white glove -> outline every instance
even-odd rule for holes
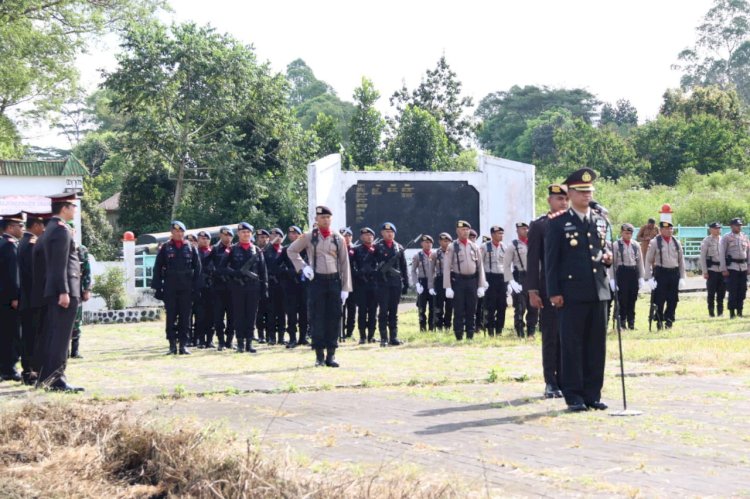
[[[340,293],[342,303],[346,301],[349,296],[349,292],[347,291],[341,291],[341,295]]]
[[[649,278],[648,284],[652,292],[653,291],[657,288],[657,282],[653,276],[650,280]]]
[[[610,279],[609,283],[610,285],[611,291],[613,291],[613,293],[616,289],[616,283],[615,279]]]
[[[483,298],[485,294],[485,288],[483,287],[479,287],[477,290],[477,294],[478,298]]]
[[[313,280],[314,276],[314,272],[312,268],[308,265],[307,265],[302,269],[302,273],[304,277],[308,280]]]
[[[424,290],[423,286],[419,283],[417,283],[415,287],[416,287],[417,294],[420,295],[424,292]]]
[[[678,286],[680,290],[684,289],[686,284],[686,280],[684,278],[680,278],[679,280],[679,284]]]
[[[432,289],[428,289],[430,290],[428,291],[431,296],[436,296],[436,294],[437,294],[435,290],[431,288]]]
[[[523,288],[521,284],[514,280],[510,280],[509,286],[512,292],[517,294],[522,292]]]
[[[446,288],[445,290],[445,294],[447,299],[453,299],[454,297],[454,291],[451,289],[453,288]]]
[[[639,289],[643,289],[646,287],[646,283],[644,279],[640,277],[638,281]]]

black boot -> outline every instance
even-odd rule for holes
[[[335,348],[329,347],[326,351],[325,365],[329,367],[333,367],[335,368],[339,367],[339,365],[335,360]]]
[[[735,317],[735,310],[730,308],[729,311],[730,315],[730,319],[734,319]]]
[[[536,327],[530,327],[528,328],[527,329],[527,338],[533,338],[535,335],[536,331]]]
[[[170,340],[169,341],[169,350],[166,355],[176,355],[177,353],[177,341],[173,339],[172,339]]]
[[[244,340],[239,338],[237,340],[237,350],[235,350],[239,353],[243,353],[244,351]]]
[[[256,348],[255,350],[252,346],[252,340],[247,340],[246,345],[245,351],[249,353],[256,353]]]
[[[360,333],[360,337],[359,344],[366,344],[367,342],[367,336],[365,331],[364,330],[360,330],[359,335]]]
[[[325,365],[324,350],[323,348],[315,348],[316,356],[316,361],[315,366],[318,367],[323,366]]]
[[[179,354],[182,355],[190,355],[191,353],[187,348],[187,344],[182,342],[180,342],[179,347]]]
[[[72,358],[79,359],[84,358],[80,355],[79,350],[79,339],[73,339],[71,343],[71,348],[70,357]]]

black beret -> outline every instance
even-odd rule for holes
[[[673,225],[671,222],[665,221],[661,221],[659,224],[660,227],[663,228],[673,227]]]
[[[471,224],[467,221],[463,220],[459,220],[456,227],[459,228],[467,228],[471,229]]]
[[[742,219],[738,217],[739,218],[734,218],[730,221],[730,225],[743,225],[743,223]]]
[[[711,222],[713,223],[709,224],[709,228],[722,228],[722,224],[719,222]]]
[[[328,207],[323,205],[320,205],[316,207],[316,215],[332,215],[332,211]]]
[[[567,187],[563,184],[552,184],[548,186],[548,193],[550,196],[553,195],[561,195],[559,194],[567,195]]]
[[[434,243],[434,242],[433,238],[429,235],[422,235],[421,240],[421,242],[427,242]]]
[[[444,232],[439,235],[439,239],[444,240],[452,241],[453,239],[451,235],[448,233]]]
[[[497,225],[490,227],[490,232],[491,234],[497,232],[503,232],[504,234],[504,229],[501,227]]]
[[[527,228],[529,227],[527,223],[525,222],[516,222],[515,226],[517,227],[515,228]]]

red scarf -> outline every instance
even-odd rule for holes
[[[431,255],[431,250],[423,250],[423,251],[429,258]]]
[[[373,244],[363,243],[363,246],[367,249],[369,253],[373,253],[375,251],[373,246],[371,245]]]
[[[281,253],[281,247],[280,243],[275,243],[273,246],[277,253]]]
[[[672,236],[662,236],[663,240],[668,244],[670,243],[671,239]]]
[[[527,244],[528,244],[528,238],[520,238],[519,236],[519,239],[522,243]]]
[[[320,234],[325,238],[329,237],[331,233],[330,229],[321,229],[323,228],[319,229]]]
[[[211,247],[209,246],[207,247],[203,247],[199,248],[202,253],[207,253],[211,252]]]
[[[244,250],[247,250],[252,247],[252,242],[243,243],[241,242],[239,243],[240,247]]]
[[[500,242],[496,243],[493,241],[492,243],[495,248],[499,248],[501,244]]]
[[[468,244],[469,240],[467,239],[460,239],[459,237],[459,242],[465,246]]]
[[[631,240],[623,240],[623,242],[627,245],[629,245],[631,242]]]
[[[178,249],[181,249],[184,243],[184,241],[182,240],[172,240],[173,245]]]
[[[383,242],[389,249],[393,247],[393,240],[388,241],[384,240]]]

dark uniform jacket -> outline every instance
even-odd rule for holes
[[[253,286],[258,282],[263,292],[267,291],[268,277],[264,255],[264,251],[260,249],[255,245],[251,245],[248,249],[244,249],[239,243],[235,243],[231,247],[222,262],[222,266],[227,276],[236,284],[244,286]],[[243,268],[250,259],[254,261],[244,269],[247,272],[254,274],[254,276],[243,275]]]
[[[282,265],[284,261],[284,257],[286,254],[284,246],[279,246],[277,250],[272,244],[267,244],[263,251],[263,256],[265,261],[269,283],[275,285],[280,283],[282,277],[281,275],[285,270]]]
[[[48,235],[46,230],[37,240],[31,251],[32,257],[32,277],[31,308],[39,308],[44,306],[44,296],[46,275],[45,244]]]
[[[544,244],[545,236],[547,229],[548,221],[567,212],[563,210],[552,214],[545,214],[532,221],[529,227],[528,236],[527,272],[525,281],[527,291],[537,291],[541,297],[548,297],[546,290],[546,275],[544,261],[545,254]]]
[[[197,249],[185,240],[179,249],[173,240],[169,240],[160,248],[155,261],[151,287],[156,290],[169,291],[196,291],[200,289],[201,262]]]
[[[209,271],[211,271],[213,276],[212,283],[214,290],[219,291],[227,289],[227,281],[226,276],[221,272],[224,267],[222,263],[224,259],[230,251],[231,245],[227,246],[224,245],[220,242],[219,242],[213,246],[209,258],[205,262],[209,267]]]
[[[390,268],[390,270],[383,272],[378,272],[378,281],[388,286],[399,286],[405,289],[409,287],[407,265],[403,246],[394,241],[390,248],[382,241],[375,245],[376,250],[375,253],[377,263],[381,269]],[[395,262],[391,261],[395,258]]]
[[[591,211],[583,222],[573,210],[569,209],[566,213],[548,221],[548,227],[544,239],[547,292],[550,297],[562,295],[566,303],[605,301],[611,298],[610,289],[607,278],[607,267],[602,262],[602,257],[607,250],[606,245],[606,221],[600,216]]]
[[[33,271],[32,254],[36,241],[37,237],[29,232],[25,232],[19,244],[18,253],[18,264],[20,276],[20,295],[19,310],[25,310],[31,308],[31,300],[33,281]]]
[[[70,297],[81,298],[81,266],[70,229],[66,222],[57,217],[52,217],[49,222],[45,234],[44,249],[45,269],[44,298],[57,298],[60,294],[67,293]]]
[[[20,298],[20,282],[18,266],[18,242],[15,238],[8,234],[3,234],[0,238],[0,303],[7,304]]]
[[[376,271],[377,263],[376,246],[372,245],[368,247],[363,244],[353,248],[353,254],[350,258],[352,273],[355,286],[364,286],[373,287],[377,285]]]
[[[303,276],[297,273],[294,265],[288,255],[288,245],[282,248],[281,258],[279,265],[281,271],[279,275],[282,281],[286,281],[293,282],[298,284],[302,283]],[[307,253],[304,249],[300,255],[305,263],[308,263]]]
[[[213,248],[209,247],[208,251],[204,251],[200,249],[197,250],[201,264],[201,269],[198,284],[198,290],[207,290],[212,287],[215,276],[215,267],[213,263]]]

